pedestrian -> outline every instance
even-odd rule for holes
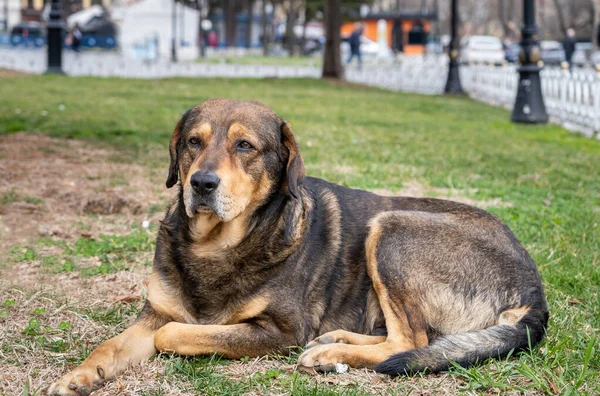
[[[71,44],[72,48],[75,52],[79,52],[80,50],[81,43],[82,39],[82,33],[80,27],[78,23],[76,23],[71,33]]]
[[[355,24],[354,29],[348,40],[350,48],[350,54],[346,62],[347,66],[356,55],[357,58],[358,66],[361,67],[362,63],[362,58],[360,50],[361,38],[363,31],[363,26],[360,22]]]
[[[567,29],[567,34],[563,41],[563,47],[565,54],[565,59],[569,66],[570,70],[572,66],[572,58],[575,51],[576,38],[575,35],[575,30],[571,28]]]

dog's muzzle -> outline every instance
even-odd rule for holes
[[[220,183],[220,179],[215,173],[211,172],[197,172],[192,175],[190,182],[192,188],[194,193],[202,197],[207,197],[213,193],[216,190]]]
[[[186,193],[184,199],[186,211],[189,217],[193,217],[197,213],[208,213],[212,212],[218,215],[221,210],[219,202],[219,187],[221,180],[214,172],[202,172],[200,171],[193,174],[190,179],[190,187]]]

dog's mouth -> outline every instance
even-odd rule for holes
[[[207,214],[209,213],[216,214],[216,210],[214,202],[209,202],[203,197],[193,194],[187,193],[185,196],[184,202],[187,215],[191,218],[198,214]]]
[[[207,204],[203,203],[198,203],[196,206],[194,211],[197,213],[214,213],[214,209],[212,207]]]

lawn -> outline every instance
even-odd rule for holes
[[[508,112],[463,98],[412,95],[312,80],[273,80],[170,79],[154,81],[36,76],[0,77],[0,205],[0,335],[0,394],[40,393],[50,382],[85,358],[97,343],[118,333],[133,319],[144,301],[143,280],[149,276],[157,224],[171,193],[163,187],[167,172],[169,136],[179,116],[191,106],[211,97],[258,100],[270,105],[293,125],[309,174],[344,185],[381,192],[457,199],[483,207],[505,220],[537,262],[545,285],[551,316],[546,340],[534,351],[469,369],[455,368],[447,373],[391,379],[361,370],[351,370],[348,374],[313,377],[293,371],[296,354],[232,362],[218,357],[190,358],[159,356],[142,367],[132,368],[97,394],[136,394],[159,395],[184,394],[311,394],[454,393],[462,391],[490,394],[505,393],[600,394],[600,367],[600,143],[569,132],[555,125],[529,126],[510,124]]]

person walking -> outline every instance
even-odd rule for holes
[[[71,33],[71,44],[72,48],[75,52],[79,52],[82,39],[82,33],[80,27],[78,23],[76,23]]]
[[[574,29],[570,28],[567,30],[567,34],[563,41],[563,48],[565,52],[565,58],[571,71],[572,65],[572,58],[575,51],[576,38]]]
[[[350,54],[346,62],[346,66],[349,64],[356,55],[359,68],[361,67],[362,63],[362,58],[360,50],[361,37],[363,32],[363,27],[362,23],[356,23],[353,31],[348,40],[350,48]]]

